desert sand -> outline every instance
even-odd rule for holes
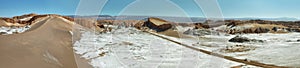
[[[47,17],[39,18],[39,21],[36,21],[36,24],[32,24],[32,28],[25,32],[17,34],[6,35],[4,36],[0,35],[0,68],[75,68],[79,67],[86,68],[90,68],[90,66],[87,62],[87,60],[82,59],[77,55],[73,53],[72,44],[72,35],[70,32],[73,28],[74,22],[72,22],[68,20],[58,16],[49,16]],[[75,62],[77,61],[78,63]]]
[[[0,26],[7,26],[6,22],[2,20],[0,20]]]

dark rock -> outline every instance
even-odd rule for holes
[[[250,41],[257,42],[263,43],[265,41],[261,40],[257,40],[253,39]]]
[[[184,34],[188,34],[188,35],[193,33],[194,32],[190,29],[187,30],[182,33]]]
[[[291,28],[286,28],[287,31],[291,32],[292,31]]]
[[[97,23],[96,26],[98,26],[100,28],[104,28],[106,27],[102,24]]]
[[[294,28],[292,28],[291,31],[294,32],[300,32],[300,29]]]
[[[292,40],[288,40],[285,42],[292,42]]]
[[[277,27],[273,27],[272,30],[276,32],[278,29]]]
[[[237,42],[241,43],[246,42],[250,42],[250,39],[249,39],[245,37],[237,36],[229,40],[229,42]]]
[[[258,28],[253,32],[258,33],[266,33],[270,31],[269,29],[258,27],[260,28]]]
[[[239,22],[231,21],[230,23],[226,23],[227,26],[230,26],[231,29],[232,27],[242,24]]]
[[[200,29],[204,28],[207,29],[211,27],[209,25],[205,25],[201,23],[196,23],[194,24],[195,26],[194,30],[195,29]]]
[[[236,42],[240,43],[249,42],[261,42],[261,43],[265,41],[262,40],[250,39],[246,37],[237,36],[229,40],[229,42]]]
[[[5,32],[0,32],[0,35],[4,35],[8,33]]]

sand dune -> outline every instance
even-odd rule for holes
[[[0,20],[0,26],[8,26],[6,22],[4,20]]]
[[[79,59],[75,59],[74,54],[73,52],[72,45],[72,36],[70,32],[68,31],[72,31],[74,23],[68,20],[58,16],[48,16],[38,20],[40,20],[41,21],[36,21],[36,24],[32,24],[32,28],[25,32],[24,33],[16,34],[1,36],[0,34],[0,68],[77,68],[76,60],[80,63],[79,67],[86,66],[85,68],[89,66],[87,63],[84,63],[85,60]]]

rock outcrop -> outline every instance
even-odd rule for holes
[[[229,40],[229,42],[235,42],[239,43],[250,42],[265,42],[262,40],[250,39],[246,37],[238,36],[235,37]]]
[[[237,42],[241,43],[246,42],[250,42],[250,39],[249,39],[245,37],[237,36],[229,40],[229,42]]]
[[[195,25],[194,29],[201,29],[206,28],[204,29],[211,28],[207,25],[205,25],[201,23],[197,23],[193,24]]]
[[[147,19],[148,20],[144,22],[143,26],[147,27],[158,32],[161,32],[169,29],[173,27],[172,26],[168,21],[162,19],[151,17]]]
[[[138,29],[142,29],[144,24],[144,22],[139,22],[135,24],[134,23],[134,27]]]

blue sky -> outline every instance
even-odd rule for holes
[[[52,13],[59,14],[74,14],[75,11],[78,3],[79,3],[79,0],[0,0],[0,16],[2,17],[4,16],[9,17],[19,15],[31,13],[46,14]]]
[[[145,0],[145,2],[136,2],[142,4],[134,4],[136,0],[109,0],[103,8],[101,14],[104,15],[143,15],[166,16],[181,16],[182,14],[186,14],[187,16],[194,17],[203,17],[204,15],[201,8],[193,1],[195,0],[171,0],[169,1],[173,3],[167,3],[166,1],[158,0]],[[218,0],[219,5],[224,17],[272,17],[270,18],[279,17],[291,17],[300,18],[300,5],[299,7],[300,0]],[[50,14],[74,15],[76,12],[76,8],[77,8],[80,1],[78,0],[1,0],[0,9],[0,16],[3,17],[8,17],[25,14],[27,13]],[[137,7],[125,8],[131,5],[135,6],[139,6],[141,7]],[[156,11],[152,11],[151,9],[154,9],[155,7]],[[90,15],[96,14],[98,13],[90,13]],[[149,4],[154,4],[153,6],[149,6]],[[176,7],[174,8],[165,8],[167,7]],[[131,10],[126,10],[126,9],[130,9]],[[169,4],[171,5],[166,5]],[[123,9],[126,8],[125,10]],[[150,11],[145,11],[148,10]]]

